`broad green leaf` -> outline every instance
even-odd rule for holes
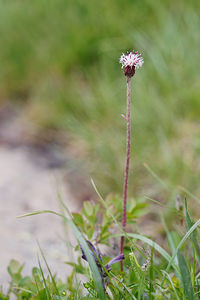
[[[162,272],[165,273],[166,277],[167,275],[167,278],[171,285],[172,289],[173,289],[177,300],[181,300],[180,299],[177,292],[173,281],[169,274],[164,271]]]
[[[189,230],[184,236],[178,245],[174,253],[171,258],[165,271],[166,271],[167,274],[170,268],[173,264],[175,258],[178,252],[178,251],[184,243],[190,236],[194,231],[200,224],[200,218]],[[165,276],[165,273],[161,284],[161,286],[162,286],[164,282],[166,274]]]
[[[178,260],[178,262],[180,270],[182,283],[184,288],[185,295],[188,300],[193,300],[194,298],[192,283],[189,269],[186,261],[180,250],[179,249],[177,254]]]
[[[194,231],[191,235],[191,240],[194,246],[198,261],[200,262],[200,248],[197,241],[198,241],[198,237],[197,232],[195,229]],[[190,216],[190,215],[187,208],[187,200],[185,197],[185,211],[186,221],[186,225],[187,231],[192,227],[194,223]]]

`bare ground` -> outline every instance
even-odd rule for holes
[[[23,273],[29,275],[33,266],[38,266],[36,253],[40,252],[36,240],[38,240],[45,254],[53,273],[58,273],[59,277],[63,278],[70,270],[64,262],[70,259],[66,245],[66,241],[71,233],[64,232],[62,223],[59,217],[52,215],[41,215],[17,219],[16,217],[33,211],[46,209],[59,211],[59,207],[57,189],[61,192],[63,200],[69,209],[73,211],[77,209],[79,205],[70,192],[69,186],[66,181],[66,169],[61,168],[64,162],[64,158],[56,152],[44,147],[35,147],[27,142],[26,136],[27,130],[27,124],[20,121],[22,119],[5,111],[0,111],[0,254],[0,283],[5,290],[8,285],[9,277],[7,269],[10,259],[16,259],[25,264]]]

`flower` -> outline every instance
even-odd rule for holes
[[[102,264],[102,259],[100,254],[96,249],[91,242],[87,240],[86,243],[87,241],[88,246],[91,251],[91,253],[99,269],[102,271],[102,269],[100,263],[101,262]],[[82,254],[82,259],[86,260],[87,261],[88,261],[86,257],[85,253],[81,246],[80,247]]]
[[[144,61],[140,54],[136,51],[135,53],[133,49],[133,51],[129,53],[128,51],[126,55],[124,53],[121,55],[119,63],[120,62],[122,65],[122,70],[124,67],[124,72],[125,76],[127,76],[131,78],[135,73],[135,70],[143,66]]]
[[[122,261],[125,257],[124,258],[124,254],[121,254],[119,255],[108,262],[105,266],[105,267],[109,272],[111,270],[110,266],[115,263]]]
[[[151,264],[151,254],[150,249],[146,251],[146,254],[147,258],[141,267],[142,272],[143,271],[147,271],[149,268]]]
[[[101,266],[101,262],[103,265],[101,254],[96,249],[91,242],[87,240],[87,243],[91,251],[93,257],[101,274],[103,274],[104,277],[106,275],[102,273],[104,273]],[[124,258],[124,254],[121,254],[111,260],[104,266],[107,271],[110,271],[111,269],[111,265],[118,262],[122,261],[125,257]],[[82,254],[82,258],[87,261],[87,259],[84,250],[80,246]]]

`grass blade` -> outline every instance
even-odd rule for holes
[[[183,191],[189,196],[199,203],[200,203],[200,199],[197,197],[195,195],[185,188],[181,186],[179,186],[179,188],[182,192]]]
[[[197,257],[199,263],[200,261],[200,248],[197,241],[198,239],[197,231],[195,229],[194,231],[191,235],[191,240],[195,249],[195,250]],[[187,231],[191,228],[194,223],[194,222],[191,218],[187,208],[187,200],[185,197],[185,211],[186,221],[186,225]]]
[[[150,300],[153,300],[153,290],[154,274],[154,267],[153,260],[154,248],[152,248],[151,255],[150,265],[149,272],[149,296]]]
[[[38,244],[39,248],[44,261],[50,276],[54,287],[57,294],[60,300],[61,300],[61,297],[59,292],[54,278],[48,264],[44,254],[39,244],[38,242]]]
[[[64,221],[65,222],[69,224],[73,230],[76,237],[76,238],[80,244],[84,251],[91,270],[93,275],[94,281],[96,285],[97,293],[99,297],[100,300],[105,300],[105,295],[103,286],[101,276],[95,261],[87,244],[83,236],[73,221],[67,218],[63,215],[54,211],[48,210],[45,210],[41,211],[37,211],[23,215],[18,217],[19,218],[36,215],[40,214],[49,213],[62,217]]]
[[[177,256],[178,256],[178,262],[180,270],[182,283],[184,288],[185,295],[188,300],[192,300],[194,299],[193,295],[193,290],[191,278],[187,263],[183,255],[179,249]]]
[[[172,258],[168,253],[167,251],[162,248],[162,247],[152,240],[146,237],[139,234],[129,233],[127,233],[127,236],[138,240],[142,241],[150,246],[159,253],[161,254],[161,256],[169,262],[170,262]],[[178,270],[178,269],[176,265],[172,262],[172,265],[177,272]],[[121,234],[114,234],[116,235],[112,235],[112,237],[115,237],[123,235]]]
[[[169,190],[170,188],[157,174],[153,171],[147,163],[143,163],[144,166],[155,179],[166,189]]]
[[[172,253],[172,256],[175,252],[176,248],[171,234],[167,226],[163,217],[162,215],[161,219],[166,233],[169,246],[170,249]],[[175,264],[177,264],[177,257],[175,257]]]
[[[164,271],[162,272],[165,273],[166,277],[167,275],[167,278],[171,285],[173,290],[174,290],[175,295],[177,300],[181,300],[180,299],[177,292],[173,282],[169,274]]]
[[[178,251],[184,243],[190,236],[194,231],[200,224],[200,218],[190,229],[184,236],[178,245],[174,253],[171,258],[167,267],[165,271],[166,271],[167,274],[170,268],[173,264],[173,262],[175,258],[177,255]],[[161,284],[161,286],[162,286],[164,282],[165,278],[165,273]]]
[[[85,254],[91,270],[93,274],[94,280],[96,284],[97,292],[100,299],[103,300],[105,299],[104,289],[103,288],[102,279],[99,271],[95,261],[88,246],[86,241],[82,235],[81,233],[73,222],[69,222],[71,223],[72,230],[73,229],[77,239],[82,247]]]
[[[46,293],[47,300],[50,300],[51,298],[49,289],[47,285],[45,277],[43,272],[39,258],[38,256],[38,261],[39,267],[42,277],[45,289],[45,293]]]

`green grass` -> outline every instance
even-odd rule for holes
[[[121,192],[124,165],[125,135],[125,124],[120,115],[125,112],[125,80],[118,61],[122,51],[133,49],[141,51],[145,62],[132,81],[132,146],[130,188],[131,195],[138,195],[144,192],[150,196],[159,194],[159,199],[174,199],[177,193],[182,193],[178,187],[183,186],[196,195],[199,193],[199,163],[200,143],[199,124],[200,102],[199,76],[200,62],[199,56],[200,41],[199,34],[200,22],[198,13],[199,9],[199,1],[159,1],[148,0],[136,1],[122,0],[98,1],[64,0],[6,1],[0,0],[0,33],[1,37],[0,58],[1,67],[0,78],[0,101],[12,101],[13,105],[20,105],[24,111],[24,115],[43,128],[49,129],[53,128],[67,132],[66,141],[72,140],[74,147],[85,160],[89,176],[94,178],[105,192]],[[143,165],[145,161],[173,190],[165,190],[155,180]]]
[[[3,300],[9,300],[14,294],[17,300],[28,299],[36,299],[40,300],[47,299],[58,299],[62,300],[75,299],[103,299],[107,300],[120,299],[148,300],[171,299],[195,300],[199,299],[200,283],[199,279],[200,273],[198,257],[200,251],[196,248],[199,238],[199,229],[200,219],[194,223],[188,211],[186,199],[185,201],[185,211],[183,214],[183,222],[177,222],[172,231],[166,231],[169,247],[167,251],[158,244],[152,239],[140,234],[126,232],[125,236],[126,240],[124,252],[125,256],[124,265],[124,271],[120,271],[119,261],[112,265],[112,269],[106,270],[105,265],[111,260],[111,257],[104,256],[98,248],[103,244],[108,246],[107,251],[112,250],[118,254],[118,249],[112,246],[120,243],[119,237],[124,233],[120,224],[120,213],[121,209],[120,202],[115,202],[111,199],[106,201],[100,196],[99,203],[93,204],[86,202],[81,212],[68,215],[68,209],[60,198],[60,203],[63,209],[63,214],[48,210],[32,212],[22,216],[24,217],[47,213],[52,214],[52,217],[59,216],[64,222],[72,227],[78,246],[74,249],[78,251],[78,258],[73,262],[66,262],[72,267],[72,271],[63,282],[53,274],[46,259],[43,251],[39,246],[41,257],[45,264],[48,272],[44,272],[42,266],[39,256],[38,261],[39,268],[33,268],[31,276],[22,276],[23,265],[12,259],[8,267],[8,269],[11,279],[8,291],[4,292],[0,289],[0,298]],[[90,239],[95,246],[97,253],[101,255],[102,260],[95,258],[94,254],[86,241]],[[80,257],[83,250],[86,257],[87,263]],[[95,223],[99,225],[97,235]],[[122,233],[113,235],[112,233],[117,231]],[[109,231],[109,235],[104,236],[106,231]],[[80,273],[83,277],[78,277]],[[70,238],[67,234],[66,239]],[[174,234],[176,230],[176,237]]]

